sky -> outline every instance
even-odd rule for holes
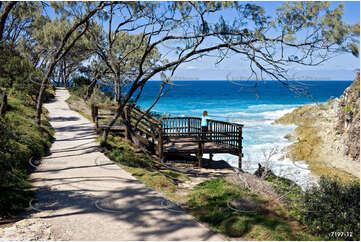
[[[211,80],[223,80],[227,79],[242,80],[247,79],[250,73],[248,64],[232,58],[227,59],[220,64],[215,65],[216,60],[213,58],[203,58],[202,60],[184,64],[177,71],[175,75],[175,79],[187,80],[188,79]],[[295,76],[299,79],[306,80],[354,80],[356,70],[360,68],[360,59],[348,53],[344,53],[316,67],[310,67],[298,65],[288,69],[291,76]],[[336,1],[331,3],[331,7],[335,7],[340,3],[344,3],[344,21],[350,24],[354,24],[360,21],[360,1],[349,2],[345,1],[344,2]],[[267,1],[256,1],[255,3],[263,7],[268,15],[272,16],[274,13],[276,8],[280,6],[283,2]]]
[[[231,56],[223,61],[219,64],[215,65],[217,60],[211,57],[207,57],[187,63],[182,64],[177,70],[174,76],[174,80],[224,80],[228,79],[239,80],[243,80],[247,79],[250,73],[250,69],[248,63],[244,62],[238,56]],[[294,76],[302,80],[353,80],[355,76],[356,70],[360,68],[360,59],[355,57],[351,54],[343,53],[336,57],[316,67],[310,67],[298,65],[294,65],[288,68],[290,76]],[[360,1],[330,1],[331,8],[337,7],[339,3],[344,3],[344,21],[350,24],[354,24],[360,21]],[[273,16],[277,7],[281,6],[285,2],[279,1],[253,1],[252,3],[261,6],[265,9],[266,15]],[[234,17],[234,13],[226,10],[221,14],[226,20],[230,20]],[[207,21],[212,22],[216,22],[220,16],[209,16]],[[157,75],[152,78],[154,80],[159,80],[161,76]],[[49,9],[50,18],[54,16],[51,10]]]

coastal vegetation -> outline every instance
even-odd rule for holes
[[[184,64],[210,55],[217,56],[217,64],[231,55],[237,56],[250,67],[252,74],[250,78],[278,80],[288,89],[304,94],[302,87],[288,82],[286,65],[293,64],[311,66],[318,65],[342,51],[358,56],[359,23],[351,25],[343,21],[343,4],[331,9],[329,2],[297,2],[285,3],[277,9],[273,17],[268,16],[263,8],[255,4],[239,2],[36,2],[0,2],[0,216],[10,216],[24,209],[34,194],[27,179],[35,163],[47,154],[54,134],[43,104],[54,96],[55,86],[67,87],[72,95],[67,101],[71,107],[90,119],[89,105],[95,103],[112,103],[117,105],[116,114],[107,121],[108,128],[98,133],[102,151],[111,159],[146,185],[162,193],[200,221],[230,238],[261,240],[307,240],[332,239],[334,231],[352,232],[354,236],[341,239],[359,239],[359,202],[356,191],[359,187],[359,183],[344,184],[338,181],[322,178],[318,188],[305,192],[288,180],[261,172],[260,176],[242,173],[219,178],[207,177],[196,183],[190,174],[162,163],[146,149],[136,134],[138,128],[131,123],[127,113],[138,104],[148,81],[159,76],[161,80],[159,91],[151,105],[144,110],[148,115],[161,97],[175,86],[172,81],[177,69]],[[342,110],[344,123],[359,121],[359,112],[352,101],[345,101]],[[312,149],[318,149],[322,140],[311,131],[305,131],[298,127],[298,138],[307,141]],[[263,198],[260,187],[240,183],[240,175],[244,179],[252,178],[256,184],[262,184],[272,195]],[[302,159],[316,155],[312,151],[298,147],[293,150],[302,149],[293,159]],[[119,120],[127,132],[111,133],[111,128]],[[235,20],[229,22],[222,17],[222,11],[234,11]],[[346,153],[354,158],[358,156],[353,145]],[[316,216],[325,210],[334,212],[321,218]],[[305,120],[303,126],[311,126],[313,121]],[[180,184],[189,184],[189,189],[180,189]],[[53,11],[52,17],[46,14],[48,9]],[[210,16],[216,16],[216,21],[209,21]],[[353,88],[359,91],[359,81]],[[343,217],[335,214],[342,213]]]
[[[322,176],[319,182],[319,186],[314,186],[304,194],[302,206],[303,206],[303,210],[301,212],[303,221],[313,232],[327,236],[330,240],[337,240],[341,239],[350,240],[358,240],[360,237],[360,185],[358,181],[348,182],[343,182],[336,178],[326,177]]]
[[[214,179],[197,185],[191,193],[186,208],[193,215],[199,220],[208,224],[215,230],[233,238],[249,239],[256,240],[317,240],[317,238],[307,233],[305,229],[296,224],[298,223],[280,212],[284,209],[277,204],[272,204],[272,201],[263,198],[234,184],[230,183],[223,179]],[[239,203],[238,207],[233,207],[232,200],[235,204]]]

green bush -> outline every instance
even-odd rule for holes
[[[22,210],[27,207],[29,202],[33,196],[33,192],[30,184],[27,180],[26,170],[15,168],[11,168],[13,169],[1,172],[3,179],[1,179],[2,184],[0,186],[0,216],[11,215]]]
[[[87,88],[87,86],[85,85],[82,86],[74,87],[68,89],[72,94],[83,99],[86,94]]]
[[[89,79],[89,78],[82,76],[78,76],[74,78],[73,77],[72,83],[72,87],[74,88],[78,88],[83,86],[87,86],[91,84],[92,80]]]
[[[309,228],[313,232],[327,237],[330,239],[360,240],[360,185],[358,182],[346,183],[340,181],[339,179],[321,176],[319,183],[319,186],[315,186],[304,193],[303,202],[301,213],[303,221]],[[335,231],[339,236],[337,239],[335,233]],[[351,232],[353,237],[349,236]]]
[[[35,107],[37,100],[39,92],[39,83],[41,83],[42,76],[42,72],[36,69],[30,61],[25,58],[22,54],[15,50],[12,46],[2,42],[0,45],[0,88],[6,91],[8,95],[16,98],[22,101],[22,104]],[[54,86],[49,85],[46,90],[44,97],[44,101],[54,96]]]
[[[95,86],[92,91],[91,95],[87,101],[87,103],[91,104],[96,103],[103,103],[107,104],[114,103],[114,99],[112,95],[108,93],[104,92],[101,91],[99,86]],[[84,100],[86,96],[88,87],[88,85],[78,85],[74,87],[68,89],[73,96],[80,98]]]
[[[30,184],[27,180],[28,171],[30,171],[29,158],[39,159],[44,155],[51,144],[50,140],[53,134],[50,124],[45,119],[40,130],[35,126],[34,119],[35,112],[33,108],[25,106],[22,100],[9,96],[9,110],[6,115],[0,118],[0,217],[5,216],[12,215],[28,206],[28,203],[33,194],[30,189]]]

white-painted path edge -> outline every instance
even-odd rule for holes
[[[223,240],[220,236],[200,224],[191,216],[185,213],[175,206],[170,205],[166,199],[156,192],[147,187],[111,161],[97,150],[98,144],[95,140],[96,137],[93,124],[76,112],[72,111],[65,101],[69,96],[68,90],[58,88],[56,92],[55,100],[44,105],[48,110],[51,123],[55,130],[55,140],[51,148],[51,154],[43,159],[41,163],[30,177],[31,182],[36,189],[37,201],[33,201],[31,205],[34,209],[33,217],[39,217],[51,224],[56,240],[151,240],[155,241],[164,240],[170,241],[177,240]]]

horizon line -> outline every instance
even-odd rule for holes
[[[261,82],[266,81],[273,81],[277,82],[279,80],[224,80],[218,79],[220,80],[204,79],[199,79],[195,80],[189,79],[186,80],[184,79],[180,80],[171,80],[174,81],[223,81],[236,82],[243,81],[241,82],[253,81],[257,81]],[[322,79],[318,80],[314,79],[315,80],[286,80],[289,81],[293,81],[291,82],[297,81],[295,82],[308,81],[352,81],[354,80],[346,79],[330,80]],[[156,81],[160,82],[163,80],[148,80],[151,81]]]

